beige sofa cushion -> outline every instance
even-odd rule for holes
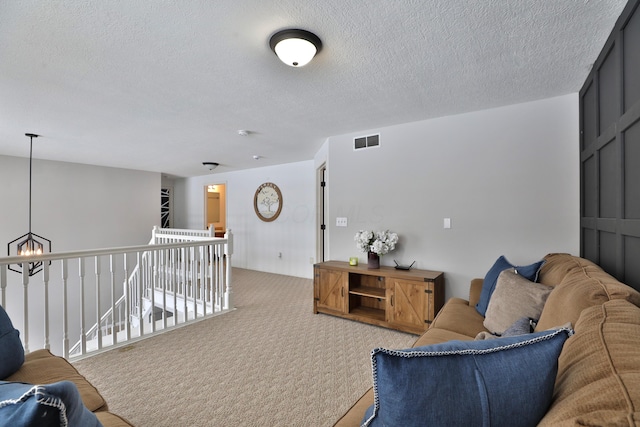
[[[435,317],[430,328],[438,328],[468,336],[471,340],[480,332],[486,330],[483,325],[484,317],[478,313],[474,306],[470,306],[467,300],[455,297],[448,300],[447,302]]]
[[[412,347],[418,347],[440,343],[453,340],[459,340],[463,341],[468,340],[472,340],[474,337],[454,332],[439,328],[430,328],[421,335],[415,342]]]
[[[638,351],[640,340],[640,308],[624,300],[614,300],[585,309],[575,326],[575,335],[566,341],[558,362],[558,372],[554,392],[553,402],[548,412],[539,425],[546,426],[600,425],[633,426],[640,422],[640,351]]]
[[[544,256],[545,262],[539,271],[538,282],[541,283],[552,286],[559,284],[570,272],[581,270],[581,262],[583,261],[588,263],[592,262],[564,253],[552,253]]]
[[[632,288],[618,281],[599,267],[589,261],[576,257],[572,257],[563,263],[578,268],[571,268],[561,282],[557,284],[549,296],[539,320],[536,331],[549,329],[570,322],[573,326],[577,321],[581,312],[586,308],[616,299],[625,299],[640,307],[640,293]]]
[[[33,384],[48,384],[65,380],[72,381],[77,387],[80,393],[84,405],[92,412],[104,410],[108,410],[107,403],[94,386],[90,383],[64,358],[52,355],[48,350],[42,349],[27,354],[25,357],[25,362],[17,372],[7,378],[6,381],[10,381],[23,382]]]

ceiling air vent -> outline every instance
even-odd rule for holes
[[[363,149],[365,148],[376,147],[380,145],[380,134],[374,135],[354,138],[354,150]]]

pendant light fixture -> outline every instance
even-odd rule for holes
[[[24,134],[30,138],[29,182],[29,232],[8,243],[8,256],[23,256],[40,255],[46,251],[51,252],[51,241],[39,235],[32,233],[31,223],[32,203],[32,163],[33,139],[39,136],[31,133]],[[28,264],[28,275],[32,276],[42,270],[43,261],[35,261]],[[18,273],[22,273],[23,264],[18,264],[14,265],[9,265],[9,269]],[[12,253],[11,247],[15,244],[16,253]],[[45,247],[45,241],[48,248]]]
[[[281,61],[290,66],[295,67],[301,67],[309,63],[322,48],[322,43],[318,36],[308,31],[299,29],[290,29],[277,32],[271,38],[269,43],[271,48]]]

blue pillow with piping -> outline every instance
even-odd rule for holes
[[[1,381],[0,386],[0,425],[22,427],[30,426],[47,427],[51,426],[70,427],[102,427],[102,425],[94,414],[85,407],[75,384],[69,381],[64,381],[43,385],[35,385],[17,382],[9,382]]]
[[[14,328],[8,315],[2,306],[0,306],[0,379],[3,379],[18,371],[24,362],[24,349],[19,336],[19,331]]]
[[[513,266],[504,256],[500,256],[486,274],[483,283],[481,293],[478,303],[476,305],[476,310],[483,316],[485,316],[489,301],[496,285],[498,277],[502,271],[511,268],[515,269],[516,273],[533,282],[537,282],[540,269],[545,262],[545,259],[532,264],[524,266]]]
[[[552,399],[559,355],[565,341],[574,332],[569,328],[558,329],[518,336],[477,341],[451,341],[438,344],[403,350],[374,349],[371,354],[373,375],[374,403],[366,412],[362,422],[364,426],[396,426],[411,427],[435,425],[482,425],[535,426],[545,415]]]

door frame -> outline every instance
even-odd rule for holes
[[[316,170],[316,250],[316,262],[322,262],[329,259],[329,249],[328,251],[329,236],[327,232],[328,206],[328,198],[327,171],[326,162],[323,162]]]
[[[205,229],[208,229],[207,216],[207,210],[208,188],[211,186],[224,186],[224,191],[221,195],[220,201],[223,206],[221,209],[221,214],[223,221],[221,221],[224,225],[223,230],[224,228],[225,233],[228,228],[228,214],[227,216],[228,208],[228,184],[225,180],[225,182],[220,182],[205,184],[203,188],[203,223]]]

